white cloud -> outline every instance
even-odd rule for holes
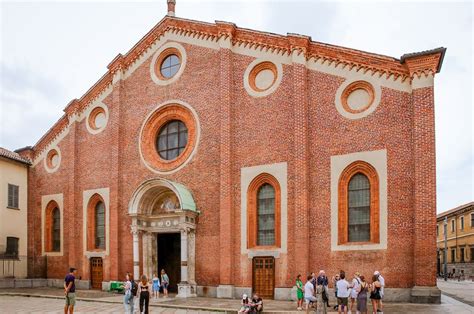
[[[314,40],[397,57],[405,53],[444,46],[448,48],[442,71],[437,75],[435,92],[438,190],[438,211],[443,211],[473,199],[473,113],[472,108],[473,6],[471,2],[366,2],[258,1],[191,1],[177,0],[177,16],[211,22],[218,20],[233,22],[242,27],[283,34],[289,32],[309,35]],[[74,1],[25,3],[1,2],[0,75],[0,145],[11,149],[34,144],[62,114],[62,110],[71,99],[80,97],[106,70],[106,65],[119,53],[125,53],[166,14],[166,0],[151,0],[144,2],[123,2],[109,1],[97,3],[87,1],[79,3]]]

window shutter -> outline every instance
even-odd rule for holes
[[[15,208],[19,208],[19,186],[14,185],[13,188],[13,204]]]
[[[8,185],[8,207],[13,207],[13,185],[9,184]]]

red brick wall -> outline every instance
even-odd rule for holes
[[[128,215],[128,203],[135,189],[145,180],[160,177],[145,167],[139,156],[138,141],[141,126],[146,116],[159,104],[172,99],[188,102],[198,112],[201,128],[201,136],[197,152],[191,161],[178,172],[162,177],[183,183],[191,190],[201,214],[196,233],[196,280],[199,285],[233,284],[237,286],[251,286],[251,260],[240,255],[240,169],[244,167],[288,161],[288,254],[282,254],[276,265],[276,287],[291,287],[296,274],[324,269],[331,275],[342,268],[350,274],[357,270],[369,276],[375,269],[382,271],[390,287],[409,287],[415,284],[433,285],[432,274],[435,270],[435,237],[426,223],[435,219],[434,170],[434,136],[432,108],[432,90],[426,89],[410,94],[382,87],[382,100],[375,112],[360,120],[348,120],[338,113],[334,104],[335,93],[343,78],[308,70],[300,65],[283,65],[283,77],[279,88],[267,97],[255,98],[248,95],[243,86],[244,71],[253,58],[232,53],[227,49],[215,50],[184,44],[187,55],[187,65],[181,77],[173,84],[158,87],[151,79],[149,71],[150,57],[128,78],[115,84],[113,92],[103,101],[109,108],[109,120],[104,131],[95,135],[88,133],[85,124],[88,119],[72,124],[70,132],[59,144],[63,159],[58,171],[52,174],[45,172],[42,161],[31,169],[29,188],[29,231],[30,276],[41,276],[41,237],[39,225],[41,218],[41,195],[64,193],[64,257],[48,257],[47,265],[48,277],[62,277],[71,264],[82,270],[82,278],[89,278],[88,260],[83,256],[82,230],[83,190],[110,187],[110,256],[104,260],[104,281],[122,278],[125,271],[133,271],[131,220]],[[330,248],[330,156],[378,149],[388,149],[388,249],[373,251],[332,252]],[[427,281],[422,281],[422,265],[432,265]],[[427,156],[421,153],[425,148],[433,154]]]

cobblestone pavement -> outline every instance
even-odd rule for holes
[[[41,314],[45,313],[58,314],[63,313],[64,301],[60,299],[50,299],[35,297],[4,296],[0,296],[0,313],[11,314],[16,313],[21,314],[25,313],[32,314]],[[124,313],[124,308],[122,304],[112,303],[93,302],[81,301],[77,301],[76,304],[74,314],[89,313]],[[198,314],[217,313],[215,312],[164,308],[154,307],[150,307],[149,313],[178,314]]]
[[[469,280],[463,281],[458,282],[457,280],[449,280],[446,282],[442,279],[437,282],[438,287],[442,292],[444,294],[454,298],[464,303],[474,306],[474,282]]]
[[[62,313],[64,304],[63,299],[55,299],[35,297],[11,296],[0,295],[0,313],[12,314],[17,313],[31,313],[35,314],[44,313]],[[420,313],[447,314],[453,313],[460,314],[474,313],[474,307],[466,305],[449,297],[442,295],[442,304],[438,305],[404,304],[385,304],[385,313],[394,314]],[[124,313],[123,305],[118,303],[108,303],[97,301],[82,301],[80,300],[76,302],[75,313]],[[155,306],[150,307],[150,313],[168,313],[172,314],[191,313],[195,314],[214,313],[218,312],[197,310],[174,309],[159,307],[157,302]],[[195,298],[197,303],[206,303],[207,306],[216,306],[215,302],[210,303],[202,298]],[[302,314],[303,312],[280,310],[279,313],[298,313]],[[229,311],[225,313],[237,313],[234,311]],[[234,300],[229,300],[233,302],[225,305],[233,304]],[[328,313],[336,313],[332,311]]]

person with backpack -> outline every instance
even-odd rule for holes
[[[136,287],[137,285],[131,279],[131,277],[129,273],[127,273],[125,279],[124,288],[125,292],[124,299],[124,303],[125,313],[128,313],[133,314],[134,310],[134,296],[135,296],[137,291]],[[135,287],[135,295],[134,295],[132,289],[134,285]]]
[[[352,314],[354,306],[356,302],[358,293],[358,288],[360,285],[360,274],[359,272],[355,272],[354,277],[352,280],[352,288],[350,294],[350,310],[349,310]]]
[[[324,289],[323,290],[322,295],[323,301],[325,301],[327,309],[328,308],[330,308],[329,301],[329,294],[328,283],[328,279],[324,270],[320,270],[317,280],[317,285],[322,285]]]

